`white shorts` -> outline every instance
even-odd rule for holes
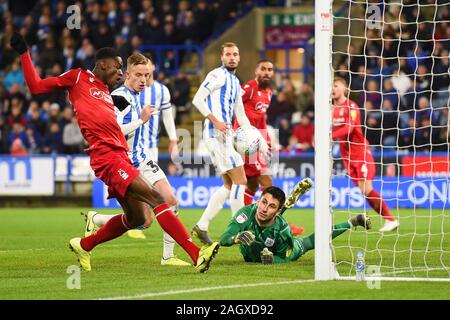
[[[156,147],[152,147],[154,148],[149,148],[149,152],[148,156],[149,154],[150,159],[157,163],[158,161],[158,148]]]
[[[153,185],[158,181],[165,179],[166,179],[166,177],[165,173],[164,173],[156,162],[152,160],[147,160],[140,163],[138,168],[139,170],[147,181]]]
[[[227,139],[227,141],[223,141],[220,137],[214,137],[212,138],[207,138],[204,140],[210,156],[212,164],[215,166],[216,172],[218,175],[222,175],[234,168],[239,167],[244,165],[242,157],[234,148],[231,139]]]

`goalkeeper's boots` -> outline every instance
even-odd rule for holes
[[[85,228],[84,237],[87,237],[91,235],[96,232],[99,228],[100,227],[96,226],[93,220],[94,216],[98,213],[95,211],[89,211],[86,213],[81,212],[81,215],[83,215],[86,223]]]
[[[80,243],[81,239],[82,238],[72,238],[69,243],[69,247],[76,255],[79,263],[83,270],[87,271],[91,271],[90,256],[90,252],[86,251],[82,248]]]
[[[162,258],[161,261],[161,265],[174,266],[190,266],[191,264],[180,259],[175,256],[173,256],[167,259]]]
[[[365,228],[367,230],[371,229],[371,222],[370,217],[366,214],[359,214],[355,216],[354,216],[349,219],[349,223],[354,227],[361,226]]]
[[[220,247],[219,243],[217,242],[213,242],[212,244],[208,246],[204,246],[200,249],[199,256],[196,263],[195,268],[201,273],[202,273],[206,272],[209,268],[211,262],[217,253]]]
[[[379,232],[386,232],[395,231],[399,226],[399,222],[396,220],[391,221],[389,220],[385,220],[385,222],[382,228],[379,229]]]
[[[146,239],[146,237],[143,231],[144,230],[136,229],[132,229],[128,231],[127,232],[128,237],[129,237],[133,239]]]
[[[210,245],[214,242],[209,235],[208,231],[202,230],[197,226],[199,225],[195,225],[192,230],[191,233],[193,236],[198,238],[202,243],[206,245]]]
[[[312,186],[312,180],[309,178],[305,178],[300,181],[294,188],[287,198],[284,204],[284,206],[288,209],[293,207],[300,197],[308,191]]]

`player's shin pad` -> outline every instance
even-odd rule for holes
[[[294,187],[292,191],[286,199],[286,200],[282,208],[280,213],[281,215],[288,209],[292,208],[301,196],[305,194],[308,190],[309,191],[312,186],[312,180],[309,178],[304,178]]]

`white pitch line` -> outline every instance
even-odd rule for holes
[[[293,280],[289,281],[269,282],[258,283],[233,285],[197,288],[182,290],[167,291],[163,292],[146,293],[138,295],[128,296],[120,296],[104,298],[94,299],[97,300],[120,300],[139,299],[151,297],[155,297],[167,295],[182,294],[186,294],[196,292],[201,292],[217,290],[230,289],[235,289],[247,287],[270,286],[276,285],[289,284],[296,284],[312,282],[316,281],[312,279],[310,280]]]

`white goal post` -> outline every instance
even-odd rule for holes
[[[447,1],[439,0],[315,0],[315,176],[314,181],[315,213],[315,280],[354,280],[357,251],[364,252],[367,279],[394,281],[450,281],[450,85],[449,78],[450,24],[450,9]],[[336,143],[332,142],[332,83],[335,76],[343,77],[348,85],[350,99],[356,102],[361,112],[361,129],[373,153],[376,172],[372,187],[380,194],[378,207],[384,205],[401,225],[395,230],[383,233],[382,226],[386,219],[382,210],[371,202],[352,181],[342,162],[343,158]],[[373,226],[371,230],[351,230],[332,240],[332,226],[364,211],[370,216]]]

